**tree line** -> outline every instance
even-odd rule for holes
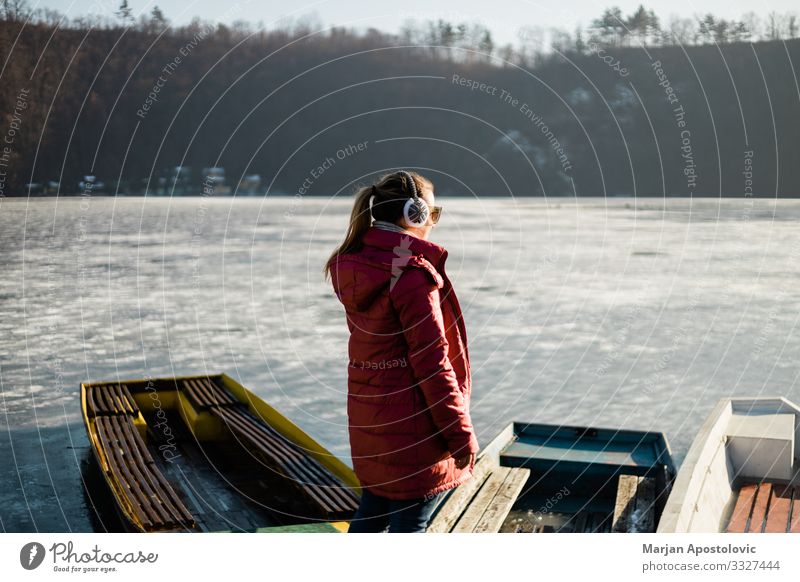
[[[60,195],[79,193],[84,175],[98,175],[110,193],[156,193],[176,167],[194,168],[193,188],[200,194],[199,169],[224,166],[228,183],[234,189],[247,176],[258,174],[269,193],[348,194],[350,186],[390,167],[415,167],[432,174],[439,192],[485,195],[627,195],[792,196],[800,194],[800,171],[792,161],[798,158],[800,98],[794,65],[798,60],[797,22],[793,14],[744,15],[740,20],[725,20],[709,14],[663,21],[643,5],[629,15],[610,7],[585,28],[570,32],[531,26],[520,27],[517,43],[500,45],[483,23],[406,20],[397,32],[326,27],[311,15],[268,28],[232,18],[230,25],[197,20],[176,27],[158,7],[136,17],[124,0],[112,14],[69,19],[52,10],[31,10],[24,0],[2,0],[0,7],[0,101],[6,150],[0,151],[3,195],[29,195],[35,185],[53,183]]]

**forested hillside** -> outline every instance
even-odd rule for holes
[[[266,30],[240,24],[171,26],[161,11],[137,20],[123,10],[116,21],[66,21],[55,13],[20,14],[8,10],[0,26],[0,110],[5,114],[0,169],[5,171],[3,195],[28,195],[28,184],[57,183],[60,195],[77,194],[83,175],[95,174],[106,183],[106,193],[154,193],[174,166],[190,166],[199,195],[201,167],[223,166],[233,194],[244,175],[257,174],[263,178],[259,192],[311,195],[350,194],[351,186],[389,168],[414,167],[433,178],[440,193],[486,196],[661,195],[676,196],[800,196],[800,91],[797,78],[800,46],[794,21],[764,23],[756,36],[753,23],[700,19],[661,23],[647,10],[626,17],[609,9],[586,30],[567,33],[523,26],[517,45],[496,46],[489,30],[478,24],[408,22],[398,33],[326,28],[309,21]]]

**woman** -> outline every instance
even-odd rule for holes
[[[458,301],[445,271],[446,249],[427,240],[442,211],[434,203],[433,184],[417,173],[401,171],[384,176],[377,184],[358,190],[345,239],[331,256],[324,269],[345,309],[349,331],[348,408],[350,442],[354,470],[362,485],[362,500],[348,531],[354,532],[424,532],[434,509],[446,492],[471,478],[478,446],[469,413],[471,382],[466,332]]]

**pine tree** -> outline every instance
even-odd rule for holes
[[[118,9],[115,14],[119,17],[123,24],[129,24],[133,22],[133,18],[132,11],[129,5],[127,0],[123,0],[120,4]]]

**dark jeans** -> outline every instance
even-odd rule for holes
[[[371,493],[363,488],[360,504],[350,523],[349,533],[377,533],[384,532],[388,526],[390,533],[400,533],[425,532],[432,514],[447,492],[442,492],[427,499],[401,500],[393,500]]]

